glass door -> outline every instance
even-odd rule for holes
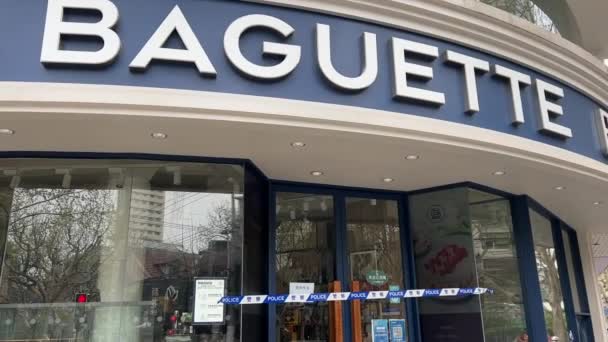
[[[404,289],[404,269],[402,263],[402,246],[399,215],[399,204],[397,200],[385,200],[370,198],[363,198],[347,197],[345,200],[347,237],[348,275],[350,290],[354,292],[387,291]],[[403,299],[396,298],[380,300],[356,301],[351,302],[352,340],[356,342],[363,341],[369,342],[378,340],[383,335],[390,336],[390,341],[407,341],[406,305]]]
[[[303,294],[332,292],[336,276],[335,267],[336,223],[334,211],[334,201],[332,196],[287,192],[276,192],[275,235],[275,278],[277,294]],[[329,341],[332,334],[332,304],[322,303],[293,303],[276,305],[275,319],[276,341],[284,342],[299,341]]]

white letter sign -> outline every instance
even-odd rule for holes
[[[366,89],[374,83],[378,74],[378,57],[376,35],[372,33],[365,32],[363,36],[364,64],[362,73],[356,77],[348,77],[341,74],[337,71],[333,65],[331,57],[331,49],[330,26],[322,24],[317,24],[317,53],[319,66],[324,76],[333,84],[340,88],[347,90],[356,91]]]
[[[62,64],[101,65],[109,63],[118,55],[121,46],[120,37],[111,29],[118,22],[119,12],[115,5],[110,0],[48,0],[47,13],[41,55],[41,62],[45,64],[57,63]],[[97,51],[61,50],[61,35],[88,36],[101,38],[104,47]],[[88,23],[68,22],[64,21],[64,11],[67,8],[93,10],[101,12],[101,21],[94,23]]]
[[[564,97],[563,89],[538,79],[537,78],[536,84],[539,106],[539,115],[540,131],[548,132],[562,137],[569,138],[573,137],[571,129],[568,128],[555,123],[551,121],[551,114],[560,116],[564,114],[561,106],[555,103],[551,102],[547,99],[547,93],[551,94],[560,98]]]
[[[445,95],[441,93],[419,88],[410,87],[407,83],[407,78],[408,74],[429,80],[433,78],[433,70],[432,68],[416,64],[405,62],[405,51],[429,57],[437,58],[439,54],[437,47],[429,45],[392,37],[392,42],[394,73],[394,98],[401,99],[407,99],[421,101],[439,105],[445,104]]]
[[[171,12],[148,41],[132,62],[129,68],[140,69],[146,69],[153,59],[169,61],[188,62],[194,63],[201,74],[215,76],[216,72],[207,55],[179,7],[177,4]],[[174,31],[184,43],[185,49],[176,49],[163,47]]]
[[[598,130],[602,152],[608,158],[608,113],[603,110],[604,109],[599,109],[597,118]]]
[[[248,30],[255,27],[262,27],[269,28],[278,33],[284,38],[288,38],[294,31],[293,27],[281,20],[271,16],[254,14],[242,17],[234,21],[227,29],[224,36],[224,48],[226,55],[232,64],[238,69],[247,75],[257,78],[267,80],[279,79],[288,75],[296,68],[300,61],[301,55],[301,50],[300,46],[291,45],[269,42],[264,42],[263,49],[264,54],[284,56],[283,62],[273,66],[264,66],[253,63],[244,56],[240,48],[240,39],[243,33]]]
[[[515,125],[519,124],[523,124],[525,121],[523,109],[520,85],[531,85],[531,78],[527,75],[507,68],[500,65],[495,65],[494,70],[495,75],[508,79],[510,83],[511,92],[513,109],[512,122]]]
[[[476,69],[484,72],[488,72],[490,67],[488,62],[452,51],[448,50],[446,53],[446,61],[463,66],[464,70],[466,91],[466,100],[467,104],[465,110],[471,113],[479,112],[480,108],[479,109],[478,92],[476,78]]]

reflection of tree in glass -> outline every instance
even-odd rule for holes
[[[359,260],[369,262],[365,266],[360,263],[351,265],[352,272],[354,280],[365,281],[366,271],[373,270],[378,270],[384,272],[389,278],[389,282],[400,285],[402,276],[400,246],[399,226],[386,224],[364,223],[362,224],[349,224],[348,229],[355,235],[348,241],[354,245],[350,247],[351,253],[369,251],[373,251],[373,258],[371,253],[369,258],[351,258],[351,262]]]
[[[479,286],[494,289],[494,294],[480,297],[483,315],[484,331],[487,340],[510,342],[525,329],[525,323],[521,293],[521,285],[515,247],[513,239],[510,216],[509,201],[501,200],[471,204],[471,222]]]
[[[71,301],[75,291],[93,292],[96,287],[98,266],[101,261],[101,249],[105,241],[111,241],[107,235],[111,227],[114,208],[114,193],[109,191],[93,190],[21,189],[15,191],[9,223],[6,258],[4,268],[7,289],[0,290],[0,302],[45,303]]]
[[[536,253],[537,264],[541,285],[541,289],[545,303],[544,308],[548,331],[558,337],[563,341],[567,340],[565,314],[563,308],[563,299],[556,261],[555,251],[554,248],[546,248],[537,246]]]
[[[130,235],[130,246],[142,248],[153,255],[149,257],[162,264],[166,269],[163,276],[167,278],[189,279],[196,276],[224,276],[228,274],[214,274],[209,270],[201,270],[200,267],[209,267],[209,263],[204,261],[214,260],[224,265],[223,272],[227,271],[228,255],[228,244],[235,245],[240,241],[241,227],[238,217],[238,209],[233,207],[229,200],[218,202],[206,212],[207,216],[205,224],[173,224],[181,226],[178,234],[174,234],[166,238],[162,246],[157,246],[153,243],[146,244],[145,236],[137,235]],[[230,253],[237,253],[236,246]]]
[[[322,286],[326,284],[319,284],[322,278],[322,267],[324,254],[327,249],[327,243],[322,222],[314,222],[307,219],[301,220],[291,220],[283,221],[278,224],[276,233],[277,267],[277,275],[280,280],[277,288],[284,291],[288,290],[289,282],[296,281],[310,281]]]
[[[531,0],[481,0],[482,2],[501,9],[537,25],[550,32],[557,32],[557,29],[551,19]]]
[[[75,293],[80,292],[88,293],[92,297],[99,297],[97,286],[100,265],[105,257],[111,254],[114,246],[110,235],[114,217],[116,196],[116,192],[99,190],[49,189],[17,189],[13,193],[7,232],[6,255],[3,266],[2,280],[0,290],[0,303],[16,304],[73,302]],[[14,329],[17,336],[36,338],[72,335],[64,326],[73,322],[74,314],[70,308],[43,306],[39,308],[15,310],[10,316],[14,321]],[[56,332],[46,328],[47,322],[65,322],[56,326]],[[2,199],[3,206],[9,207],[9,201]]]

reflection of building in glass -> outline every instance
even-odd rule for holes
[[[165,208],[165,193],[161,191],[138,189],[133,189],[131,196],[130,234],[142,240],[155,241],[162,241],[163,237],[163,232]]]

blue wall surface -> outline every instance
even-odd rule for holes
[[[46,12],[46,1],[1,0],[0,5],[0,81],[49,82],[60,82],[172,88],[276,97],[379,109],[450,121],[507,133],[553,145],[607,163],[607,159],[602,155],[594,119],[599,105],[584,94],[548,76],[497,57],[441,40],[377,25],[316,13],[234,1],[208,0],[113,0],[120,12],[120,20],[116,29],[122,40],[122,49],[116,61],[103,68],[45,67],[39,62]],[[393,68],[389,42],[392,36],[437,46],[441,55],[448,49],[499,64],[563,87],[566,97],[558,102],[564,107],[565,115],[555,121],[572,129],[574,137],[566,140],[539,133],[537,120],[538,106],[534,88],[530,86],[522,89],[526,123],[518,127],[511,125],[512,104],[508,82],[486,73],[477,76],[481,112],[471,115],[465,114],[465,99],[464,76],[461,68],[445,64],[441,57],[432,63],[415,59],[411,62],[431,65],[436,77],[427,84],[412,82],[413,86],[444,92],[446,96],[446,104],[439,107],[393,100],[392,96]],[[249,14],[265,14],[275,16],[295,27],[296,31],[286,42],[271,32],[255,31],[246,34],[242,40],[243,50],[250,59],[265,64],[277,63],[261,57],[261,45],[264,40],[283,42],[302,46],[302,60],[296,70],[284,79],[271,82],[261,82],[245,78],[230,65],[223,51],[223,34],[228,25],[237,18]],[[144,72],[131,72],[128,65],[163,20],[177,3],[182,9],[218,72],[217,78],[201,77],[193,65],[155,62]],[[316,22],[331,25],[333,60],[338,70],[348,75],[357,75],[361,67],[361,34],[366,31],[377,34],[379,51],[380,71],[376,81],[369,89],[355,93],[344,92],[334,88],[323,78],[316,61],[315,32]],[[66,48],[96,48],[88,43],[70,39],[66,44]],[[83,13],[74,13],[72,20],[82,20]]]

